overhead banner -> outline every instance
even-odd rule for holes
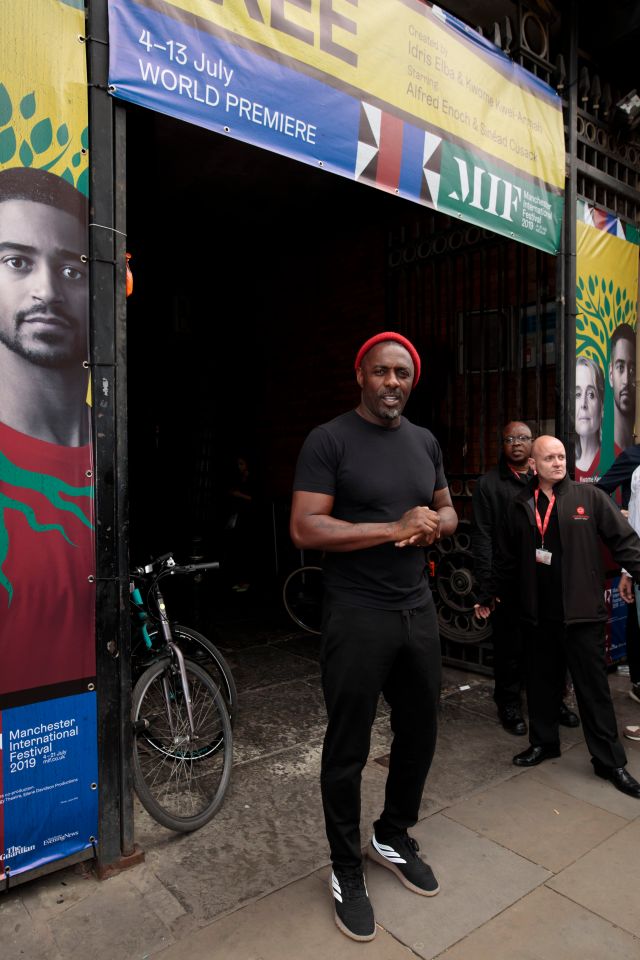
[[[565,171],[564,135],[560,99],[551,88],[509,59],[498,48],[440,8],[412,0],[109,0],[110,88],[115,96],[396,194],[551,253],[559,248]]]
[[[84,0],[0,0],[0,361],[0,883],[48,863],[95,849],[98,823],[93,491],[90,407],[88,403],[88,118]]]

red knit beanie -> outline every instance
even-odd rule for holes
[[[406,349],[409,353],[413,362],[414,368],[414,376],[412,386],[413,390],[416,386],[420,377],[421,367],[421,363],[420,358],[413,344],[406,338],[399,333],[391,332],[383,332],[368,339],[360,348],[356,356],[355,363],[355,367],[356,371],[361,366],[364,356],[377,344],[390,341],[396,342]]]

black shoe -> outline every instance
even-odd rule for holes
[[[362,869],[344,870],[335,867],[331,876],[331,888],[334,899],[335,917],[336,924],[343,933],[350,938],[357,941],[370,941],[375,937],[376,929],[374,914],[368,895]]]
[[[521,736],[527,734],[527,726],[518,707],[508,706],[506,707],[498,708],[498,715],[503,728],[510,733],[517,736]]]
[[[405,833],[397,836],[387,844],[379,842],[374,835],[367,850],[367,854],[370,859],[392,871],[405,887],[423,896],[435,896],[439,891],[439,885],[430,866],[421,859],[418,854],[419,846],[416,840]]]
[[[624,767],[612,768],[603,767],[596,763],[592,760],[595,774],[599,777],[608,780],[620,791],[634,798],[640,799],[640,783],[632,776],[628,773]]]
[[[561,704],[558,721],[560,725],[571,728],[574,728],[580,726],[580,721],[578,715],[573,711],[563,702]]]
[[[560,749],[540,746],[530,746],[527,750],[513,757],[513,764],[517,766],[528,767],[533,767],[548,759],[560,757],[561,753]]]

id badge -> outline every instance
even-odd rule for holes
[[[536,548],[536,562],[548,565],[551,565],[552,553],[545,549],[541,548]]]

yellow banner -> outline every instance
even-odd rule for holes
[[[85,35],[84,5],[71,0],[0,0],[0,169],[18,166],[47,170],[66,179],[86,195],[88,191],[88,153],[86,62],[86,47],[79,39]]]
[[[604,473],[620,451],[634,442],[636,409],[636,378],[638,345],[636,339],[639,260],[640,249],[636,243],[579,220],[577,227],[576,356],[576,477],[596,479]],[[592,214],[605,225],[613,219],[592,209]]]
[[[534,78],[512,64],[491,45],[483,47],[446,23],[444,13],[418,2],[411,6],[406,0],[242,0],[147,0],[149,7],[184,18],[183,10],[198,18],[199,30],[208,22],[229,38],[263,48],[266,56],[275,53],[316,70],[464,140],[554,187],[564,187],[564,129],[559,102],[540,91]]]

